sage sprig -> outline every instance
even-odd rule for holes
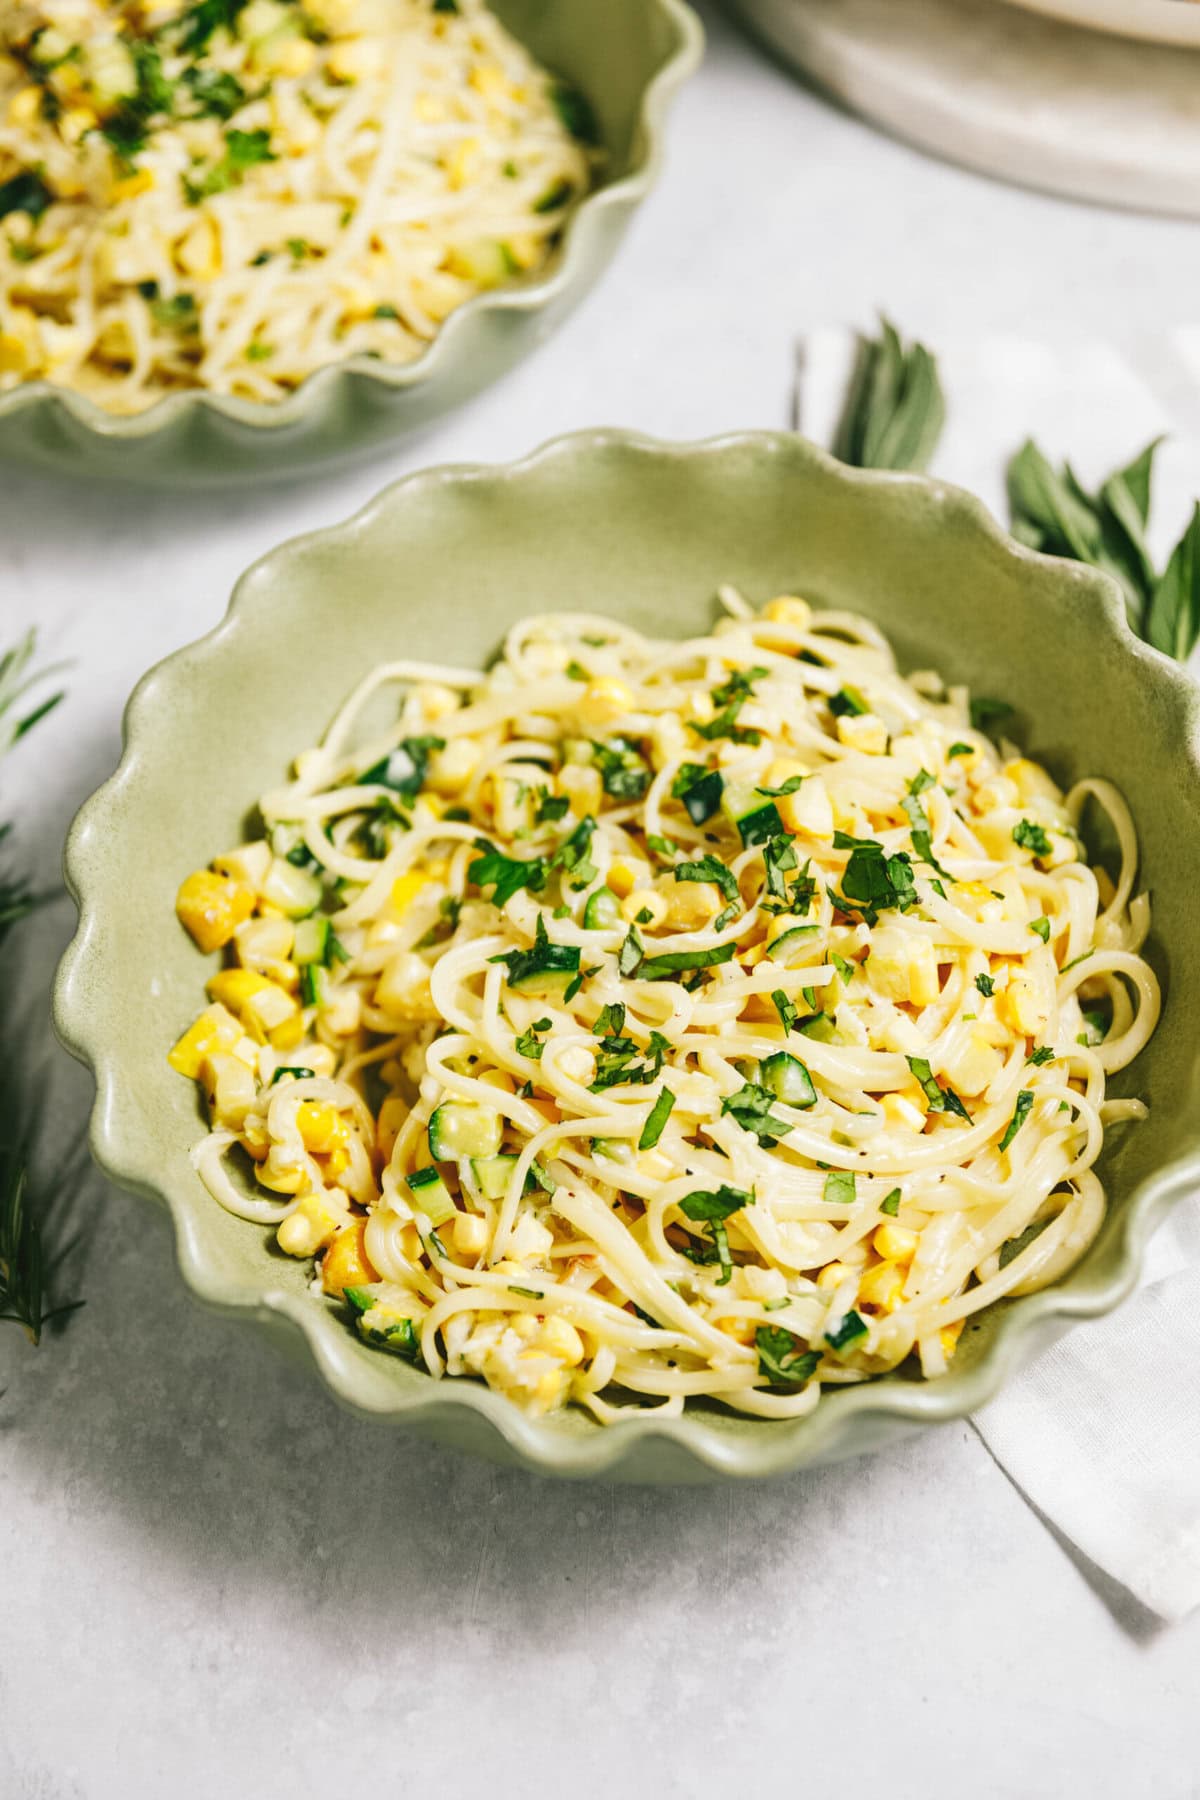
[[[936,360],[926,347],[915,342],[906,346],[890,321],[881,316],[879,337],[860,335],[856,360],[844,409],[834,437],[833,452],[840,460],[858,467],[922,471],[926,469],[940,439],[945,419],[945,405]]]
[[[1200,501],[1162,573],[1157,569],[1145,539],[1158,438],[1089,493],[1067,462],[1056,468],[1032,440],[1025,441],[1006,469],[1011,531],[1020,542],[1035,550],[1088,564],[1108,574],[1120,586],[1131,628],[1160,652],[1185,661],[1200,640]],[[925,470],[937,446],[945,421],[945,401],[935,356],[919,342],[905,345],[895,327],[883,317],[878,338],[859,337],[856,361],[832,447],[840,460],[859,467]]]

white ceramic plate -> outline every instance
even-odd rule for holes
[[[1075,24],[1124,36],[1184,46],[1200,47],[1200,4],[1195,0],[1015,0],[1016,4]]]

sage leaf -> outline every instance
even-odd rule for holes
[[[915,342],[906,347],[892,323],[881,317],[879,338],[861,337],[845,406],[834,437],[833,452],[840,460],[854,466],[900,470],[925,470],[937,446],[945,423],[945,402],[935,358],[925,346]]]
[[[1179,660],[1187,658],[1200,636],[1200,503],[1196,504],[1185,532],[1176,546],[1165,571],[1155,588],[1147,611],[1145,637],[1153,647]]]

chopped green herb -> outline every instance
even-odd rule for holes
[[[763,845],[763,855],[767,894],[786,907],[789,903],[789,895],[785,875],[797,867],[798,859],[793,841],[787,834],[781,834],[768,838]]]
[[[270,1085],[273,1086],[283,1079],[299,1079],[314,1078],[314,1070],[301,1066],[281,1066],[274,1071]]]
[[[928,1060],[907,1055],[906,1061],[922,1089],[927,1101],[930,1112],[950,1113],[970,1123],[970,1115],[959,1096],[950,1089],[942,1087],[933,1076]]]
[[[678,882],[706,882],[716,884],[726,901],[735,902],[741,899],[736,879],[730,869],[714,855],[707,854],[699,860],[682,862],[676,865],[673,871],[674,879]]]
[[[693,824],[698,825],[706,823],[719,809],[725,781],[719,770],[709,771],[703,764],[683,763],[672,785],[672,796],[681,800]]]
[[[1012,830],[1013,841],[1019,846],[1028,849],[1037,857],[1046,857],[1052,853],[1052,844],[1045,830],[1034,822],[1023,818]]]
[[[568,796],[552,796],[546,787],[539,787],[534,790],[536,803],[534,817],[536,825],[560,821],[570,809],[570,801]]]
[[[621,946],[618,957],[618,968],[620,975],[628,977],[633,976],[641,965],[644,955],[644,948],[635,929],[632,925]]]
[[[1031,922],[1030,930],[1041,938],[1043,942],[1048,942],[1050,934],[1050,922],[1047,917],[1043,916]]]
[[[821,1360],[821,1352],[805,1348],[803,1340],[783,1327],[759,1326],[756,1332],[755,1342],[758,1355],[759,1373],[772,1387],[788,1391],[797,1391],[805,1386],[815,1372]]]
[[[970,702],[970,717],[973,728],[990,735],[990,727],[1012,715],[1014,709],[1011,704],[1004,701],[985,697],[975,697]]]
[[[731,943],[704,950],[670,953],[642,960],[638,972],[640,979],[653,980],[685,970],[702,969],[730,961],[733,957],[736,946]]]
[[[897,1186],[880,1203],[879,1211],[893,1217],[897,1216],[901,1202],[902,1194],[901,1189]]]
[[[600,772],[604,791],[615,799],[640,799],[650,784],[652,772],[637,748],[623,739],[617,739],[611,744],[593,743],[593,761]]]
[[[26,170],[0,185],[0,219],[14,212],[23,212],[38,220],[53,202],[56,197],[38,172]]]
[[[843,982],[848,984],[857,972],[857,965],[845,959],[835,952],[831,952],[831,960],[836,968]]]
[[[569,204],[574,194],[574,185],[569,178],[561,177],[549,186],[533,204],[533,211],[541,215],[559,210]]]
[[[492,903],[501,910],[518,891],[540,892],[545,886],[548,874],[548,866],[544,858],[512,859],[499,851],[485,838],[477,837],[474,845],[484,853],[470,864],[467,872],[468,880],[479,887],[493,886]]]
[[[1044,1066],[1055,1059],[1055,1051],[1050,1046],[1041,1046],[1028,1053],[1026,1063],[1036,1066]]]
[[[833,902],[841,911],[860,911],[868,924],[874,924],[878,910],[894,908],[904,911],[916,904],[918,898],[913,880],[910,860],[903,852],[888,856],[876,840],[856,839],[840,831],[834,833],[834,848],[852,848],[852,854],[843,873],[841,893],[832,893]]]
[[[827,1204],[852,1206],[857,1203],[856,1175],[852,1172],[834,1170],[827,1174],[823,1190],[823,1199]]]
[[[784,797],[791,794],[799,789],[805,777],[801,775],[794,775],[786,780],[782,785],[774,787],[763,785],[757,786],[756,792],[772,798]]]
[[[698,1190],[684,1197],[679,1203],[680,1210],[693,1222],[725,1221],[735,1213],[754,1203],[754,1194],[723,1184],[714,1190]]]
[[[829,710],[835,717],[850,716],[863,716],[869,712],[869,705],[859,690],[852,686],[844,686],[829,698]]]
[[[800,1017],[798,1010],[781,988],[771,992],[772,1001],[786,1034],[794,1029]]]
[[[646,839],[647,847],[656,854],[669,860],[677,853],[680,847],[671,840],[658,834],[649,834]]]
[[[659,1140],[676,1102],[676,1098],[670,1089],[663,1087],[646,1121],[638,1141],[638,1150],[647,1150],[653,1148]]]
[[[722,1098],[721,1113],[730,1115],[741,1128],[754,1134],[765,1148],[771,1148],[778,1139],[788,1134],[793,1129],[792,1124],[773,1114],[770,1109],[778,1096],[770,1090],[754,1083],[747,1082],[733,1094]]]
[[[534,1022],[527,1031],[515,1039],[515,1046],[520,1054],[533,1060],[540,1060],[545,1047],[536,1034],[551,1030],[552,1020],[547,1016]]]
[[[1027,1117],[1033,1105],[1034,1096],[1031,1090],[1021,1090],[1018,1094],[1013,1114],[1000,1140],[999,1147],[1001,1151],[1007,1150]]]
[[[956,741],[947,751],[947,760],[974,754],[974,746],[961,741]]]
[[[836,1351],[841,1351],[866,1335],[868,1331],[867,1322],[852,1308],[844,1316],[835,1332],[825,1334],[825,1341]]]
[[[995,981],[990,975],[982,973],[976,976],[974,985],[983,997],[993,997],[995,990]]]
[[[599,146],[601,139],[597,119],[590,101],[575,87],[559,80],[550,87],[550,97],[562,123],[570,134],[585,145]]]

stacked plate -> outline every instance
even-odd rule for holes
[[[1153,211],[1200,216],[1200,54],[1180,53],[1179,44],[1200,47],[1200,2],[1192,0],[951,0],[729,0],[734,11],[775,53],[862,115],[930,151],[1009,180],[1089,200]]]

